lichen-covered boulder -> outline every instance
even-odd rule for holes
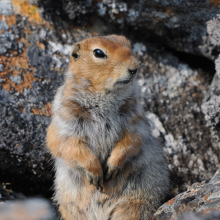
[[[170,47],[180,51],[206,56],[211,59],[215,59],[216,53],[219,53],[219,47],[216,47],[215,41],[220,38],[219,29],[220,31],[219,24],[220,19],[219,17],[220,5],[219,1],[207,0],[194,1],[190,0],[179,1],[175,0],[164,0],[160,1],[156,0],[149,1],[140,0],[128,3],[121,1],[108,2],[104,1],[97,3],[99,14],[105,16],[113,22],[126,26],[132,26],[136,31],[140,31],[142,33],[141,37],[150,36],[152,37],[157,36],[158,40]]]
[[[191,212],[184,213],[174,220],[219,220],[220,218],[220,212],[218,211],[213,211],[207,214],[202,214]]]
[[[220,150],[213,139],[207,126],[201,108],[201,104],[210,84],[209,75],[201,69],[194,69],[182,62],[172,54],[165,50],[157,49],[149,44],[145,44],[147,53],[139,57],[142,63],[139,75],[139,81],[142,87],[143,103],[148,116],[163,134],[165,139],[165,145],[164,152],[167,159],[168,166],[171,171],[171,185],[174,190],[173,193],[176,194],[190,186],[192,183],[211,178],[218,168]],[[138,46],[134,44],[135,49]]]
[[[208,219],[219,219],[220,215],[219,210],[220,212],[220,171],[219,169],[210,181],[204,181],[200,183],[195,183],[189,187],[187,191],[182,193],[178,195],[161,206],[154,215],[153,220],[169,219],[169,220],[173,219],[180,220],[191,219],[199,220]],[[190,211],[195,212],[199,214],[205,214],[207,217],[200,217],[191,213],[183,214]],[[218,212],[212,212],[217,211]],[[195,218],[192,217],[195,216]]]
[[[219,145],[220,139],[220,55],[216,60],[215,62],[216,66],[216,73],[214,77],[208,92],[207,93],[203,101],[202,108],[203,114],[204,112],[206,123],[207,121],[207,126],[210,127],[211,131],[212,134],[216,142],[216,148],[220,148],[220,143]]]
[[[53,180],[52,169],[52,161],[46,151],[45,144],[45,139],[46,129],[50,121],[51,111],[51,103],[57,88],[61,85],[66,67],[69,61],[69,55],[74,43],[85,38],[92,35],[85,31],[81,31],[75,28],[68,30],[66,23],[60,24],[63,32],[62,37],[65,42],[64,46],[57,35],[57,29],[51,24],[43,19],[40,15],[38,7],[30,4],[26,0],[7,1],[11,6],[11,11],[6,11],[0,10],[0,42],[0,141],[0,181],[4,183],[12,183],[11,187],[15,190],[33,194],[44,194],[48,195]]]
[[[123,30],[131,28],[132,32],[132,35],[142,36],[140,39],[150,39],[154,41],[156,36],[157,41],[167,46],[183,52],[196,54],[205,56],[213,60],[215,59],[220,50],[216,43],[220,38],[220,19],[219,14],[220,8],[220,4],[218,0],[201,0],[197,1],[187,0],[182,1],[174,0],[155,0],[147,1],[143,0],[131,1],[112,0],[108,1],[104,0],[99,1],[93,0],[79,0],[81,1],[69,0],[62,1],[56,0],[38,0],[34,1],[42,8],[42,13],[51,19],[58,15],[66,18],[71,19],[80,24],[91,23],[91,20],[95,20],[95,17],[98,16],[104,19],[106,24],[112,23],[118,26]]]

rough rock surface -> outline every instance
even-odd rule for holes
[[[97,3],[99,15],[106,17],[112,21],[119,24],[123,27],[128,26],[132,26],[136,31],[140,31],[142,34],[142,38],[148,35],[152,37],[159,36],[158,40],[161,41],[168,46],[188,53],[201,54],[215,60],[216,53],[219,48],[214,45],[212,40],[220,37],[219,30],[219,16],[220,5],[219,1],[211,0],[183,0],[179,1],[175,0],[162,0],[160,1],[156,0],[148,1],[140,0],[133,2],[123,2],[118,0],[114,1],[106,1],[104,0]],[[213,18],[215,22],[211,22]],[[211,31],[215,29],[214,33]]]
[[[41,18],[37,7],[29,4],[25,1],[13,1],[12,7],[14,11],[12,15],[0,15],[0,78],[0,138],[0,170],[1,174],[0,179],[1,182],[14,182],[17,188],[25,188],[28,193],[43,193],[47,193],[51,187],[52,182],[51,161],[49,156],[45,150],[45,130],[50,121],[51,110],[51,102],[58,86],[62,83],[64,71],[69,61],[68,57],[74,43],[92,35],[84,31],[78,31],[77,28],[68,31],[68,24],[60,24],[63,29],[61,29],[63,39],[66,43],[65,45],[61,44],[56,34],[57,29]]]
[[[216,43],[220,38],[220,17],[220,2],[217,0],[153,0],[149,1],[141,0],[134,1],[108,0],[82,0],[78,1],[70,0],[61,1],[57,0],[36,0],[36,1],[40,7],[41,5],[44,16],[49,17],[52,19],[58,14],[73,20],[78,23],[83,24],[87,22],[91,22],[91,15],[97,15],[105,19],[106,24],[110,22],[119,26],[122,30],[131,27],[133,36],[137,32],[137,36],[141,34],[141,38],[153,38],[155,42],[155,37],[164,44],[177,50],[205,56],[213,60],[215,59],[220,50]]]
[[[189,187],[187,191],[182,193],[178,195],[161,206],[154,215],[152,220],[171,219],[181,220],[192,219],[197,220],[210,219],[220,219],[220,171],[219,169],[210,181],[204,181],[200,183],[195,183]],[[190,211],[202,214],[206,214],[205,216],[197,215],[191,213],[183,214]]]
[[[14,191],[10,189],[10,184],[8,183],[3,183],[1,184],[0,185],[0,204],[5,201],[13,200],[18,199],[26,199],[26,196],[25,196],[21,193],[14,192]]]
[[[220,212],[218,211],[212,211],[211,213],[205,214],[204,215],[191,212],[188,212],[183,214],[179,217],[174,220],[219,220],[220,218]]]
[[[27,199],[29,200],[19,201],[7,202],[3,204],[0,204],[0,220],[50,220],[55,220],[55,215],[54,211],[51,206],[51,205],[47,200],[43,199]]]
[[[80,28],[67,21],[59,19],[49,23],[40,16],[39,9],[35,4],[30,5],[26,0],[8,0],[9,7],[5,10],[0,7],[0,57],[0,173],[0,182],[12,183],[12,188],[18,191],[24,190],[29,193],[41,193],[46,194],[52,185],[51,160],[45,149],[45,132],[50,119],[50,105],[57,88],[62,82],[64,73],[69,61],[69,54],[75,42],[99,33],[103,33],[103,23],[95,24],[86,28]],[[207,127],[200,107],[204,96],[209,87],[210,73],[199,69],[200,65],[193,68],[181,61],[174,55],[162,47],[158,48],[150,43],[133,41],[133,48],[139,57],[141,63],[139,77],[139,81],[142,87],[143,103],[146,110],[146,115],[151,121],[164,135],[167,144],[164,150],[171,173],[172,181],[172,191],[174,195],[183,190],[194,182],[203,180],[211,177],[218,168],[220,148],[213,140]],[[119,29],[114,33],[120,33]],[[130,34],[126,36],[130,38]]]
[[[139,81],[142,87],[143,103],[148,116],[152,119],[153,123],[164,135],[166,146],[164,150],[171,173],[171,181],[174,195],[194,183],[206,179],[211,178],[218,168],[219,161],[220,147],[219,143],[214,142],[206,125],[203,114],[201,110],[201,103],[209,87],[210,81],[207,74],[200,69],[194,69],[183,63],[176,57],[162,49],[157,50],[149,45],[145,44],[147,52],[141,55],[140,59],[142,64],[139,75]],[[134,50],[136,50],[136,44],[134,44]]]
[[[212,135],[214,135],[213,136],[217,143],[218,142],[220,141],[220,56],[216,59],[215,63],[216,69],[216,73],[214,77],[211,85],[209,90],[206,95],[203,101],[202,108],[202,110],[205,115],[205,119],[207,123],[207,126],[210,127]]]

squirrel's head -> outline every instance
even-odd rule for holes
[[[70,57],[70,62],[68,71],[68,75],[72,75],[76,81],[78,85],[82,85],[82,86],[86,84],[88,89],[92,92],[103,92],[112,91],[118,89],[128,88],[136,77],[138,68],[138,63],[132,51],[131,45],[128,39],[123,36],[113,35],[101,37],[94,37],[86,39],[78,43],[76,43]]]

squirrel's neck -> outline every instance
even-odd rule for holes
[[[84,90],[77,89],[72,92],[72,96],[69,98],[79,103],[84,108],[93,110],[97,112],[116,111],[128,101],[128,100],[135,99],[135,94],[131,92],[128,94],[119,94],[115,92],[103,93],[92,93],[88,91]]]
[[[80,86],[80,85],[74,83],[74,79],[72,82],[65,83],[64,88],[64,95],[65,99],[71,100],[78,103],[78,104],[84,108],[88,109],[93,110],[100,113],[112,111],[118,111],[118,108],[119,110],[121,106],[127,105],[125,104],[131,101],[128,100],[136,100],[136,96],[135,85],[131,85],[126,91],[123,91],[118,89],[113,91],[103,92],[92,92],[84,86]]]

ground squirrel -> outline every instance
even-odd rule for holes
[[[168,172],[162,150],[162,141],[152,134],[152,129],[144,115],[138,96],[140,95],[136,80],[138,69],[138,63],[133,53],[129,40],[122,36],[111,35],[102,37],[92,37],[76,43],[70,57],[70,61],[64,84],[58,90],[52,108],[53,114],[51,123],[47,131],[47,146],[50,152],[55,159],[55,200],[58,204],[61,215],[64,220],[146,220],[150,219],[167,193],[169,186]]]

